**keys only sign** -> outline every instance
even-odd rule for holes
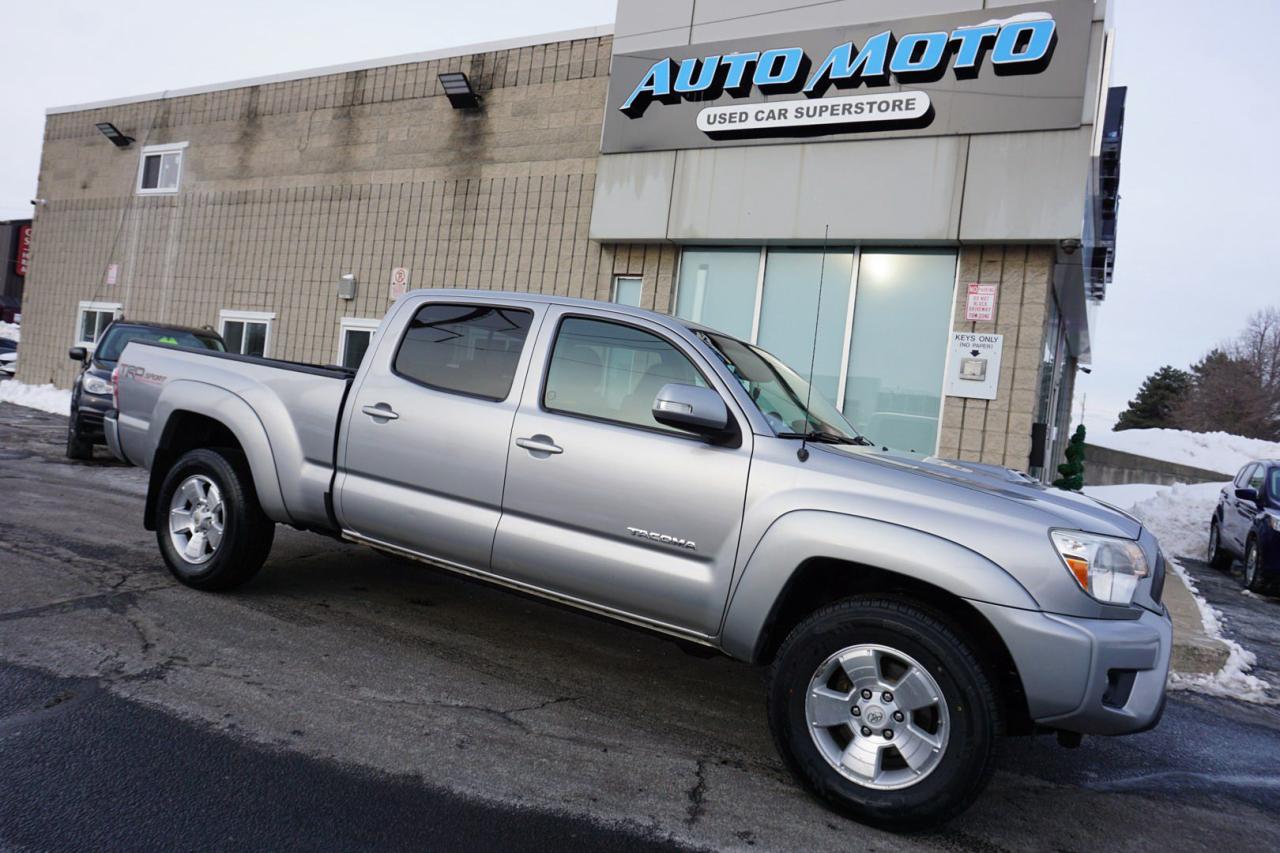
[[[1003,335],[959,332],[953,332],[947,367],[945,392],[948,396],[992,400],[997,396],[1003,341]]]
[[[1093,0],[1049,0],[1043,3],[1017,6],[616,54],[613,59],[602,143],[602,153],[774,143],[809,137],[840,139],[875,136],[963,134],[1078,127],[1081,123],[1093,8]]]

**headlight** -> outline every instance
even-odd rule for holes
[[[1131,603],[1139,580],[1148,574],[1146,559],[1141,549],[1135,541],[1074,531],[1055,530],[1050,532],[1051,539],[1070,574],[1084,591],[1100,601],[1112,604],[1127,605]]]
[[[1269,513],[1267,515],[1268,523],[1273,531],[1280,532],[1280,515]]]
[[[110,383],[99,378],[90,376],[85,378],[83,385],[83,390],[88,393],[96,395],[111,395],[111,389]]]

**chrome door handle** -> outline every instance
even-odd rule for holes
[[[375,405],[368,405],[362,406],[361,411],[365,414],[377,419],[386,420],[393,420],[398,419],[399,415],[386,403],[380,403]]]
[[[551,454],[559,454],[563,452],[563,448],[555,444],[548,436],[542,435],[536,435],[528,438],[517,438],[515,442],[517,446],[536,454],[538,453]]]

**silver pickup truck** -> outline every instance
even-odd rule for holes
[[[800,781],[834,806],[866,822],[913,826],[947,819],[973,802],[991,773],[995,736],[1055,730],[1067,746],[1088,735],[1145,731],[1161,718],[1171,646],[1171,623],[1160,598],[1166,569],[1155,538],[1131,516],[1000,467],[892,455],[860,435],[794,371],[758,347],[679,319],[618,305],[524,294],[442,290],[412,292],[392,306],[357,371],[134,342],[124,350],[116,370],[117,414],[105,420],[112,453],[151,471],[144,517],[172,574],[197,590],[224,590],[251,579],[269,555],[275,523],[313,530],[633,623],[768,669],[767,716],[778,750]]]

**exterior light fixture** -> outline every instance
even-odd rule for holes
[[[474,108],[479,105],[480,97],[473,89],[466,74],[461,72],[444,72],[439,75],[439,80],[449,101],[454,109],[461,109]]]
[[[117,128],[111,122],[100,122],[95,125],[97,129],[113,143],[117,148],[125,148],[135,141],[132,137],[126,135]]]
[[[345,300],[351,300],[355,298],[357,286],[356,276],[351,273],[340,275],[338,283],[337,292],[338,298]]]

